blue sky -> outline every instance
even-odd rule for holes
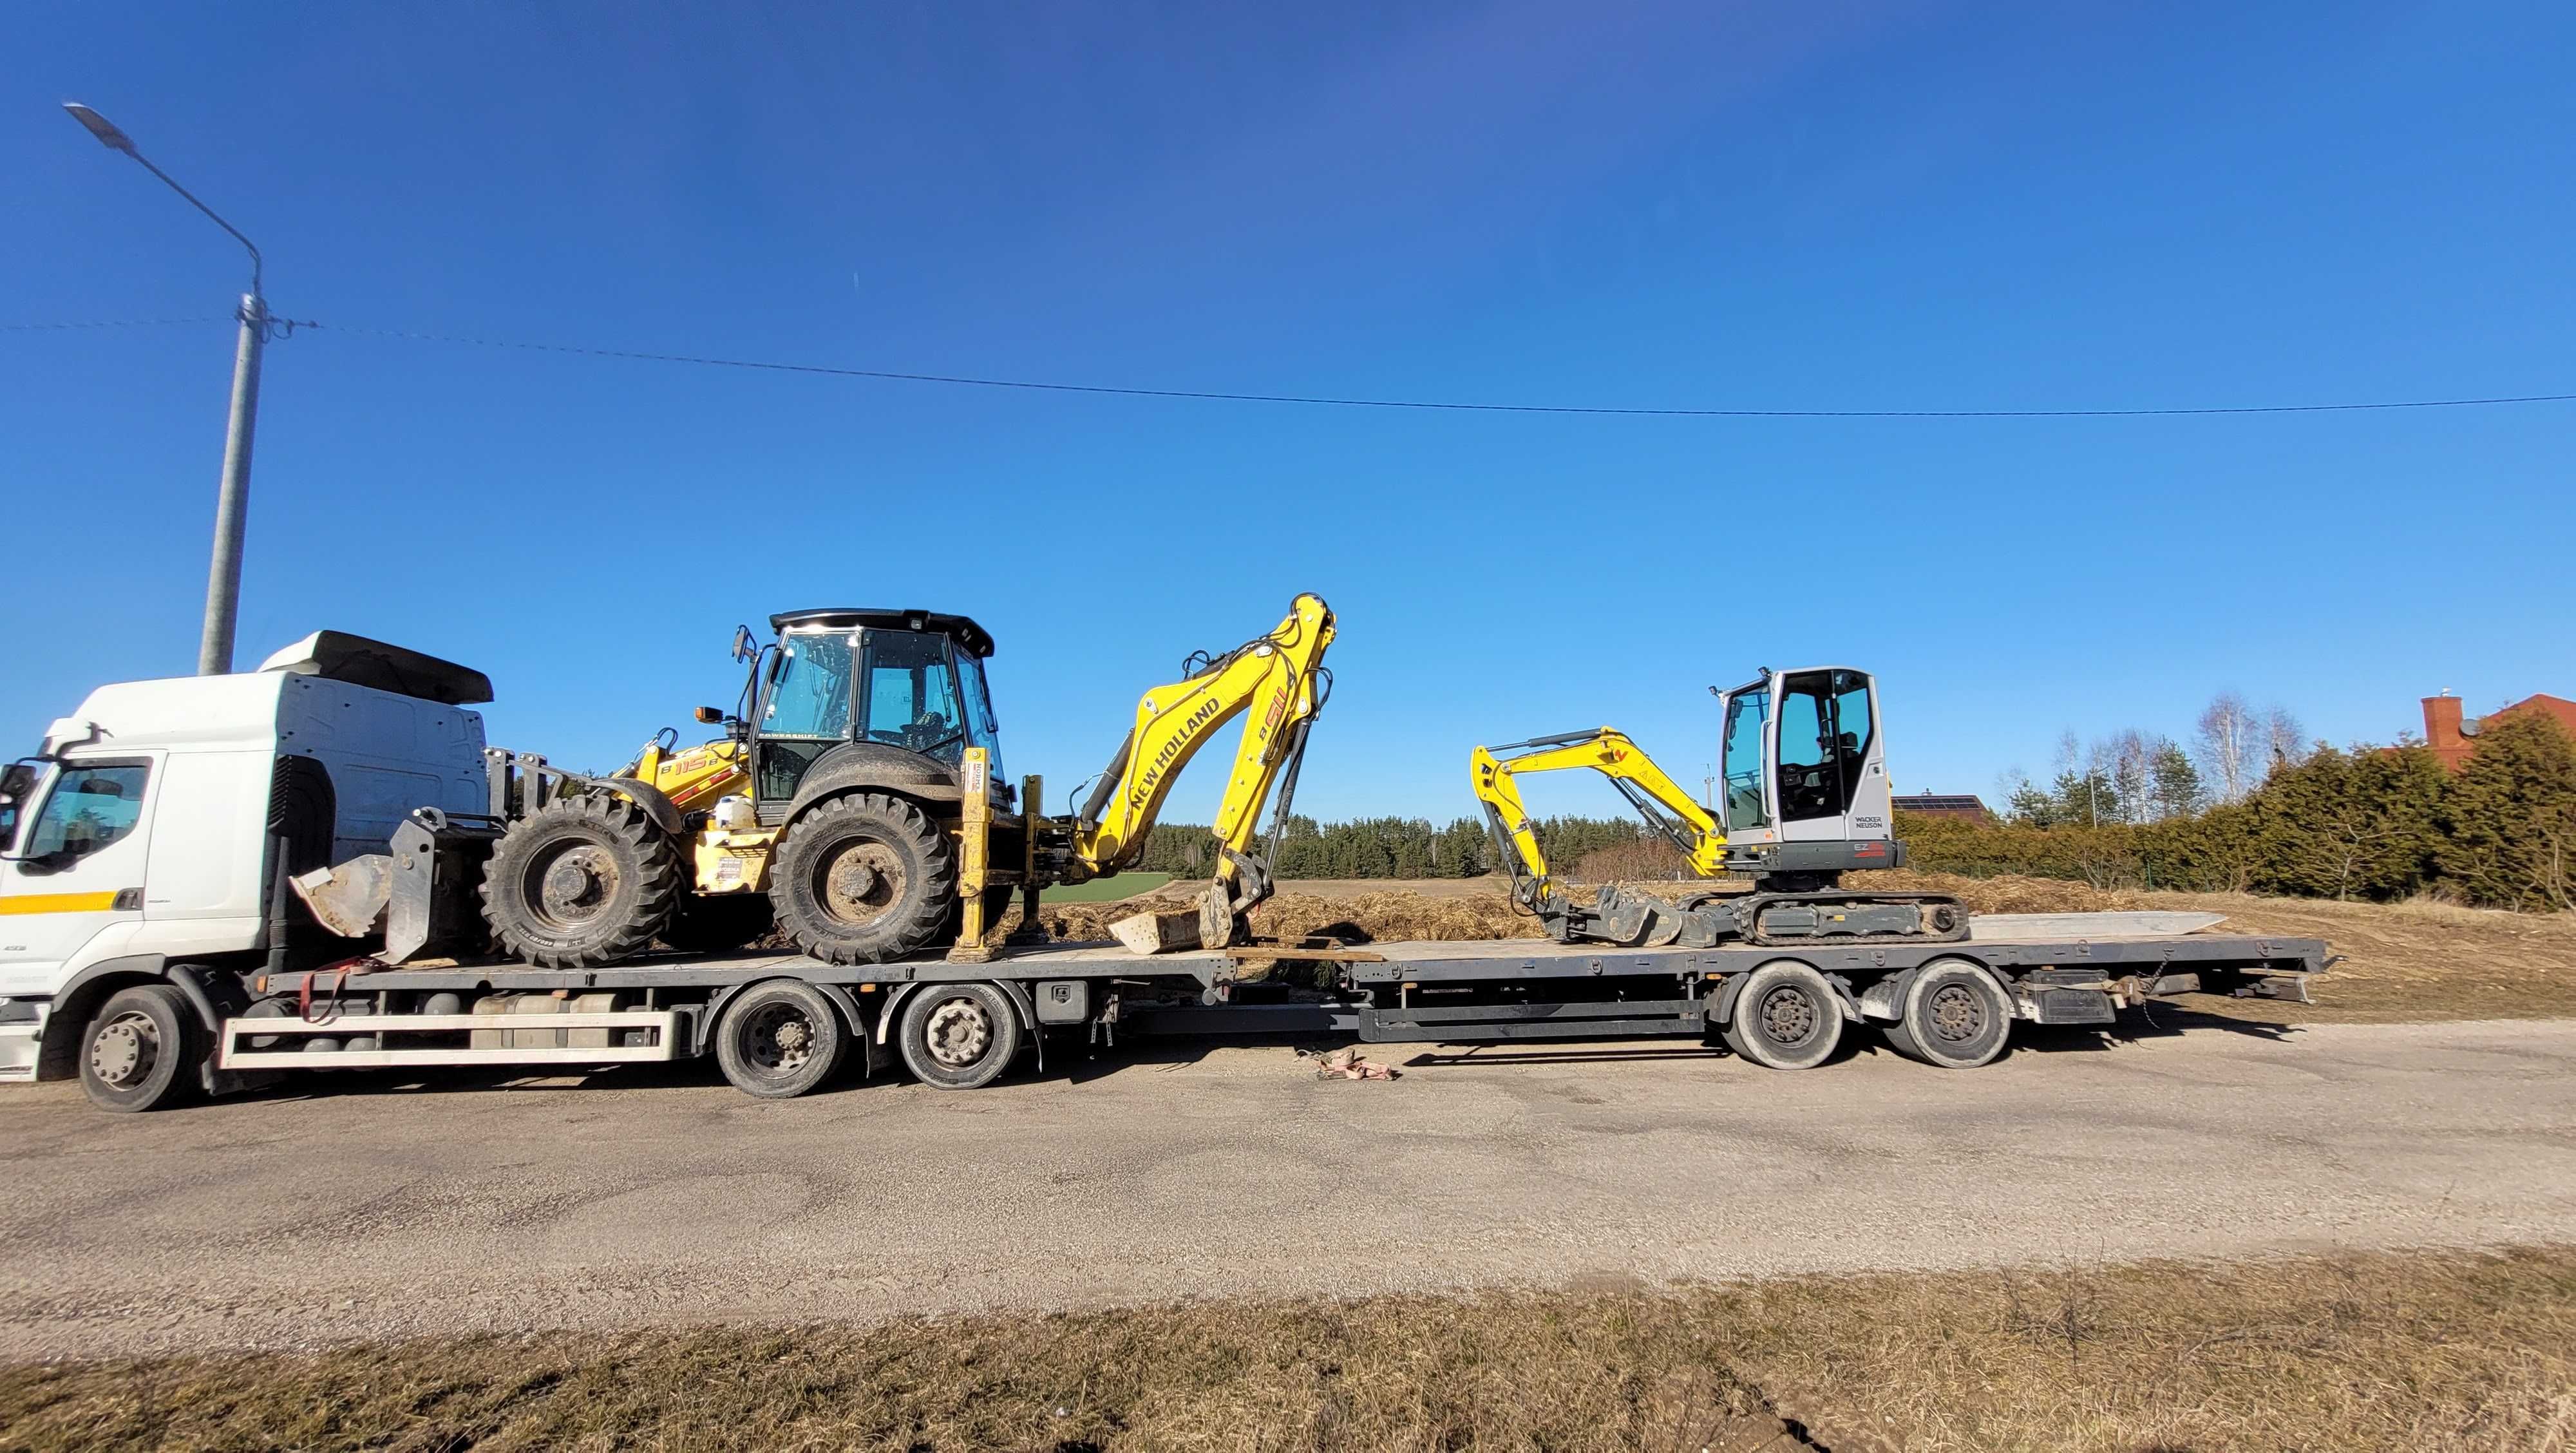
[[[2574,9],[2564,5],[1034,6],[32,6],[0,60],[4,323],[223,316],[243,278],[232,243],[57,109],[88,102],[263,245],[273,310],[328,325],[903,370],[1205,389],[1583,404],[1862,409],[2176,406],[2576,392]],[[1199,648],[1260,632],[1305,588],[1339,611],[1338,683],[1298,799],[1316,814],[1464,812],[1470,744],[1613,722],[1695,780],[1717,729],[1706,691],[1763,665],[1845,661],[1880,673],[1900,790],[1988,791],[2007,765],[2044,769],[2060,731],[2185,730],[2218,688],[2285,704],[2324,738],[2388,740],[2444,687],[2482,707],[2576,684],[2563,581],[2576,405],[2222,418],[1860,421],[1578,418],[1154,401],[784,376],[389,339],[324,326],[270,348],[240,633],[243,664],[320,625],[375,634],[486,668],[493,739],[597,767],[738,685],[723,649],[734,623],[809,604],[914,604],[973,613],[993,630],[1008,766],[1068,788],[1107,758],[1135,694]],[[27,744],[91,684],[192,668],[232,339],[216,324],[0,335],[0,462],[23,570],[0,632],[0,727]],[[1534,787],[1540,811],[1614,810],[1604,784]],[[1223,774],[1203,763],[1169,810],[1201,821]]]

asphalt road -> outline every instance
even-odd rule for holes
[[[789,1103],[753,1102],[695,1067],[512,1084],[454,1078],[420,1091],[351,1078],[314,1097],[272,1097],[141,1117],[97,1113],[68,1085],[0,1090],[6,1190],[0,1209],[0,1357],[318,1344],[346,1337],[838,1318],[993,1307],[1067,1307],[1190,1296],[1360,1293],[1499,1284],[1632,1284],[1792,1272],[2576,1239],[2576,1022],[2310,1028],[2276,1039],[2216,1024],[2125,1044],[2075,1037],[1968,1074],[1933,1071],[1878,1052],[1798,1075],[1666,1047],[1392,1057],[1406,1072],[1394,1083],[1319,1082],[1287,1049],[1183,1045],[957,1094],[880,1081]]]

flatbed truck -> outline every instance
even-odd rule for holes
[[[1978,931],[1965,940],[1625,948],[1541,940],[1359,944],[1277,943],[1140,956],[1122,945],[999,943],[866,965],[786,954],[653,954],[591,969],[465,958],[388,964],[348,945],[326,952],[288,887],[319,864],[343,863],[491,807],[493,762],[471,702],[489,699],[481,674],[383,644],[324,632],[279,652],[254,673],[100,687],[0,784],[0,1080],[78,1078],[102,1108],[144,1110],[312,1072],[499,1065],[555,1070],[712,1057],[731,1084],[761,1098],[800,1096],[848,1071],[903,1067],[927,1085],[961,1090],[993,1083],[1028,1054],[1043,1073],[1049,1037],[1107,1047],[1134,1033],[1294,1032],[1394,1043],[1694,1037],[1775,1069],[1806,1069],[1830,1059],[1849,1031],[1871,1028],[1909,1058],[1968,1069],[2001,1055],[2017,1023],[2111,1026],[2121,1010],[2180,993],[2307,999],[2307,980],[2329,962],[2319,940],[2154,932],[2080,915],[2028,936]],[[969,874],[965,907],[983,904],[987,882]],[[459,918],[450,881],[431,906]]]

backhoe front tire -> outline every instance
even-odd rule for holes
[[[585,968],[613,963],[646,950],[670,923],[688,882],[679,845],[634,804],[610,793],[594,791],[559,799],[509,827],[494,850],[481,887],[486,919],[505,952],[549,968]]]
[[[956,858],[947,834],[911,802],[884,794],[861,793],[825,801],[791,823],[774,852],[770,893],[779,925],[805,954],[835,964],[881,963],[916,952],[935,944],[948,924],[958,891]]]

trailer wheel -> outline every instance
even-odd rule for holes
[[[850,1034],[825,996],[811,985],[793,981],[776,981],[748,989],[728,1005],[716,1031],[717,1059],[727,1081],[746,1094],[765,1099],[794,1098],[818,1088],[840,1069],[851,1044]]]
[[[1839,1044],[1843,1026],[1841,1003],[1819,971],[1794,960],[1777,960],[1754,969],[1734,1001],[1731,1018],[1723,1032],[1724,1041],[1740,1056],[1771,1069],[1792,1070],[1813,1067],[1831,1056]]]
[[[87,1025],[80,1046],[80,1078],[90,1100],[105,1110],[128,1112],[165,1108],[185,1102],[198,1087],[198,1070],[205,1053],[192,1008],[178,989],[163,983],[130,987],[111,996]]]
[[[1909,987],[1897,1022],[1881,1026],[1886,1040],[1900,1053],[1927,1064],[1952,1070],[1980,1067],[1999,1057],[2006,1045],[2013,1013],[2010,1001],[1991,975],[1974,962],[1950,957],[1925,964]]]
[[[956,864],[948,837],[913,804],[884,794],[864,793],[824,801],[790,824],[775,850],[770,893],[779,924],[803,952],[829,963],[883,963],[929,946],[947,923],[957,892]]]
[[[902,1054],[907,1064],[924,1084],[943,1089],[979,1088],[999,1077],[1015,1057],[1021,1044],[1021,1027],[1012,1005],[1003,993],[989,983],[969,983],[930,985],[918,990],[907,1004],[900,1029]]]

